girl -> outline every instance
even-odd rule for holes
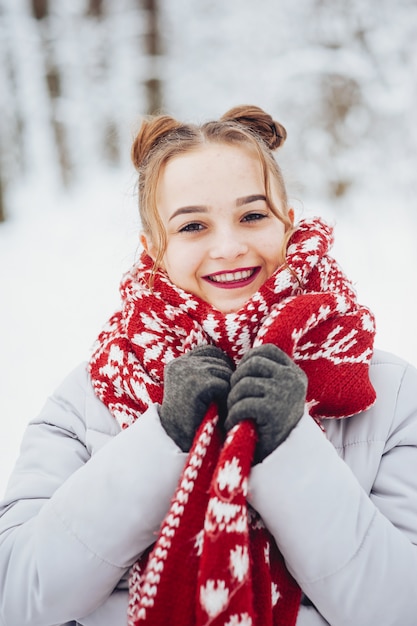
[[[295,224],[281,173],[272,153],[286,138],[285,129],[257,106],[229,110],[220,120],[197,126],[183,124],[166,115],[144,121],[133,144],[132,157],[139,174],[139,202],[144,253],[121,283],[122,306],[99,335],[91,360],[74,371],[47,402],[40,416],[30,423],[0,511],[0,625],[5,626],[47,626],[54,625],[111,626],[149,624],[248,626],[278,624],[304,626],[414,626],[417,611],[417,371],[395,356],[373,350],[374,322],[371,312],[358,304],[352,286],[329,254],[333,232],[320,218]]]

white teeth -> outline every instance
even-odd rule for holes
[[[229,282],[233,282],[246,279],[250,277],[253,273],[253,270],[246,270],[242,271],[234,272],[229,272],[221,274],[214,275],[209,277],[211,281],[224,283]]]

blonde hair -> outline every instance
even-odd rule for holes
[[[167,115],[158,115],[144,119],[132,145],[131,154],[132,161],[139,175],[138,186],[139,214],[145,234],[149,236],[156,248],[155,269],[159,266],[166,248],[166,232],[157,209],[156,196],[159,179],[165,165],[174,157],[196,150],[207,143],[247,146],[257,153],[263,172],[267,202],[273,212],[286,226],[286,235],[283,245],[284,257],[287,243],[293,230],[292,223],[288,213],[288,198],[281,170],[272,153],[284,143],[287,135],[285,128],[260,108],[252,105],[241,105],[228,110],[219,120],[211,121],[199,125],[182,123]],[[271,180],[278,186],[282,208],[276,207],[272,199]]]

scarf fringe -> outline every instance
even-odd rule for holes
[[[216,407],[212,406],[197,434],[176,492],[156,543],[144,563],[139,562],[133,567],[130,580],[130,600],[127,626],[159,626],[169,622],[169,616],[175,615],[175,626],[259,626],[284,624],[288,626],[295,624],[302,592],[290,575],[272,537],[266,529],[258,515],[247,503],[248,480],[256,441],[255,427],[251,421],[243,422],[231,430],[223,445],[217,423]]]

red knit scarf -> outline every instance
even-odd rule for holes
[[[376,396],[368,376],[375,330],[372,313],[357,303],[353,288],[328,252],[333,240],[332,229],[319,219],[301,222],[290,240],[285,265],[279,268],[237,313],[222,314],[205,302],[173,285],[162,271],[156,273],[152,290],[148,287],[153,263],[145,253],[121,283],[122,309],[113,316],[99,337],[89,367],[96,395],[104,402],[123,428],[128,427],[153,403],[162,401],[164,365],[204,342],[220,346],[237,363],[252,346],[268,343],[279,345],[308,375],[307,399],[312,417],[348,417],[373,405]],[[213,404],[197,433],[178,486],[156,543],[132,568],[128,620],[129,626],[141,624],[188,626],[237,626],[294,625],[296,620],[301,591],[287,570],[277,545],[257,514],[245,501],[256,436],[254,424],[248,420],[235,427],[224,442],[217,421],[216,408]]]

